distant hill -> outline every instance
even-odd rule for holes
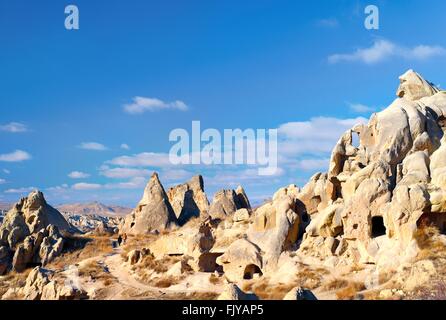
[[[13,205],[14,204],[8,203],[0,202],[0,211],[9,211]]]
[[[81,203],[67,204],[56,206],[59,211],[63,213],[72,213],[82,215],[92,215],[109,216],[113,216],[117,217],[124,216],[130,213],[133,209],[119,206],[110,206],[97,202],[93,202],[91,203]]]

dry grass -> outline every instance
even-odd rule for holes
[[[112,253],[113,251],[112,245],[110,237],[94,236],[85,237],[81,236],[72,236],[68,238],[64,247],[64,253],[58,257],[45,267],[56,270],[61,269],[68,265],[76,264],[83,260],[98,256]]]
[[[279,283],[281,284],[271,284],[266,280],[254,282],[252,282],[243,286],[243,291],[248,292],[253,292],[259,299],[264,300],[282,300],[288,292],[292,289],[298,285],[295,282],[287,284]]]
[[[167,276],[169,277],[159,278],[155,279],[152,283],[152,285],[158,288],[168,288],[179,283],[185,278],[184,276],[180,277],[179,277]]]
[[[26,280],[27,277],[30,271],[30,270],[27,271],[22,273],[18,273],[14,271],[9,272],[8,274],[4,276],[0,276],[0,298],[4,295],[9,288],[19,288],[24,287]]]
[[[312,290],[321,286],[322,276],[328,272],[325,268],[312,269],[309,267],[303,265],[301,270],[296,275],[294,280],[288,283],[283,283],[273,284],[269,282],[267,278],[264,277],[259,280],[253,280],[244,283],[242,287],[243,291],[255,293],[260,299],[271,300],[282,300],[289,291],[297,286]]]
[[[222,278],[215,275],[216,274],[211,274],[209,278],[209,282],[215,285],[220,284],[222,282]]]
[[[352,300],[356,298],[359,291],[365,290],[366,288],[364,284],[365,283],[355,282],[349,282],[347,286],[337,291],[336,294],[337,299],[342,300]]]
[[[121,255],[125,260],[126,258],[128,253],[133,250],[138,249],[136,250],[141,250],[148,247],[148,245],[155,241],[160,236],[148,234],[150,235],[134,235],[136,236],[129,235],[126,242],[122,247],[122,251]]]
[[[443,259],[446,258],[446,247],[444,243],[438,239],[440,233],[437,227],[431,226],[424,226],[417,229],[415,233],[415,238],[419,247],[420,247],[420,251],[417,257],[417,261],[424,260],[431,260],[435,261],[439,259]]]
[[[322,289],[326,291],[336,291],[345,288],[349,285],[349,281],[345,279],[341,279],[335,278],[326,283],[322,286]]]
[[[116,278],[113,276],[111,274],[102,264],[97,261],[91,261],[79,267],[79,276],[82,277],[90,277],[92,280],[97,281],[103,281],[106,286],[110,285],[116,281]]]

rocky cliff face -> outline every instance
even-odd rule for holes
[[[126,217],[123,225],[121,228],[121,233],[136,234],[145,234],[165,230],[177,223],[177,218],[166,193],[160,181],[157,173],[154,173],[151,178],[144,191],[144,195],[138,205],[131,214]]]
[[[39,264],[44,265],[49,262],[61,252],[63,247],[63,238],[58,231],[72,231],[72,228],[58,211],[47,204],[42,193],[38,191],[34,191],[27,197],[22,199],[17,203],[13,207],[6,215],[0,229],[0,275],[12,268],[19,272],[22,271],[31,264]]]
[[[421,224],[435,224],[441,231],[445,230],[446,215],[444,210],[445,196],[444,177],[446,141],[444,136],[446,111],[446,94],[440,91],[414,71],[410,70],[400,77],[400,85],[397,91],[398,98],[386,109],[372,115],[367,125],[356,125],[341,137],[333,150],[327,174],[317,174],[297,197],[302,204],[302,209],[311,216],[311,222],[307,229],[300,250],[323,257],[336,256],[341,262],[358,261],[385,265],[397,264],[413,256],[416,251],[416,242],[413,234]],[[353,135],[359,136],[359,146],[353,146]],[[328,242],[331,250],[326,250]]]
[[[184,224],[192,218],[201,216],[199,214],[206,214],[209,209],[209,202],[204,191],[204,186],[203,177],[200,175],[194,177],[189,181],[183,184],[178,185],[168,190],[168,198],[180,225]]]

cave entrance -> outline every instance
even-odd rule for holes
[[[250,264],[245,267],[243,279],[247,280],[262,276],[263,274],[258,266],[254,264]]]
[[[383,217],[379,216],[375,216],[377,217],[372,217],[372,238],[375,238],[381,236],[386,235],[386,226],[385,228]]]

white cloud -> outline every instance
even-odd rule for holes
[[[106,184],[103,186],[107,189],[140,189],[144,188],[147,182],[147,179],[143,177],[134,177],[129,181],[125,182],[113,183]]]
[[[25,151],[19,150],[14,151],[14,152],[6,154],[0,154],[0,161],[7,162],[19,162],[31,159],[31,155]]]
[[[72,186],[72,189],[77,190],[95,190],[100,189],[103,187],[99,184],[87,183],[77,183]]]
[[[5,179],[1,179],[0,177],[0,184],[5,184],[6,182],[6,180]]]
[[[74,171],[70,173],[69,172],[68,177],[69,177],[73,179],[82,179],[90,177],[90,174],[89,174],[82,172],[78,171]]]
[[[168,102],[168,103],[156,98],[149,98],[137,96],[133,98],[133,103],[124,105],[124,109],[126,113],[133,114],[140,114],[149,111],[151,112],[161,110],[174,109],[182,111],[188,110],[188,106],[183,102],[179,100],[172,102]]]
[[[330,159],[326,158],[322,159],[305,159],[298,161],[296,167],[302,170],[307,171],[327,170],[328,168],[329,163]]]
[[[317,26],[330,28],[334,28],[339,26],[339,21],[335,18],[328,18],[326,19],[321,19],[316,21]]]
[[[377,109],[376,108],[362,104],[358,103],[349,103],[349,106],[352,111],[359,113],[368,113],[373,112]]]
[[[115,158],[107,162],[107,163],[119,166],[147,167],[150,166],[157,167],[161,167],[172,166],[169,159],[169,155],[166,153],[151,153],[145,152],[143,153],[137,154],[130,156],[123,156]]]
[[[125,150],[129,150],[130,148],[128,144],[121,144],[120,148]]]
[[[409,60],[425,60],[437,56],[446,55],[446,49],[440,46],[434,46],[420,45],[410,48],[399,45],[384,39],[379,39],[374,41],[373,45],[368,48],[358,48],[354,53],[340,54],[336,54],[329,56],[328,60],[330,63],[347,62],[362,62],[368,64],[372,64],[380,62],[393,57],[403,58]]]
[[[169,169],[171,170],[166,170],[161,173],[160,174],[160,175],[164,180],[169,181],[185,181],[190,178],[194,175],[190,172],[182,169]]]
[[[141,177],[148,176],[152,173],[148,170],[143,169],[123,168],[105,168],[103,169],[102,169],[100,174],[106,177],[110,178],[119,179],[128,178]]]
[[[4,193],[8,193],[13,194],[11,193],[24,194],[29,193],[37,188],[33,187],[21,187],[23,188],[11,189],[5,190]]]
[[[68,184],[63,184],[59,186],[51,187],[47,188],[46,190],[50,192],[64,192],[69,188]]]
[[[316,117],[311,119],[308,121],[286,123],[279,126],[278,131],[279,138],[283,138],[288,141],[291,140],[298,142],[302,142],[309,141],[315,144],[326,141],[337,141],[342,134],[347,130],[359,123],[366,123],[367,119],[361,117],[346,119],[342,119],[330,117]]]
[[[6,174],[10,174],[11,172],[7,169],[3,169],[2,171]]]
[[[107,149],[107,147],[102,144],[95,142],[84,142],[79,145],[79,148],[87,150],[102,151],[108,150]]]
[[[12,122],[4,125],[0,125],[0,131],[3,131],[13,133],[20,133],[28,131],[28,129],[26,125],[21,123],[16,122]]]

